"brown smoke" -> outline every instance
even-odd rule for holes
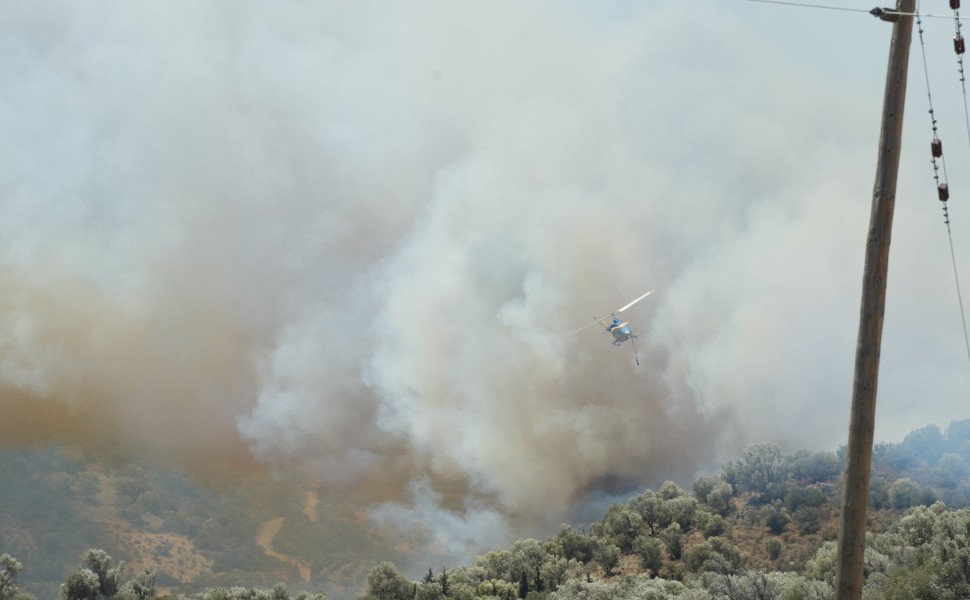
[[[0,165],[0,434],[7,443],[59,439],[96,447],[118,445],[205,471],[260,468],[294,470],[373,509],[374,517],[401,524],[448,518],[446,548],[462,553],[520,526],[553,527],[589,500],[710,470],[751,440],[830,448],[841,441],[851,366],[856,300],[880,82],[872,66],[802,69],[804,57],[768,30],[727,14],[717,1],[663,7],[599,6],[538,1],[472,5],[429,1],[399,5],[219,2],[70,8],[21,3],[0,14],[0,37],[10,41],[0,60]],[[890,406],[913,415],[901,390],[914,390],[912,364],[927,364],[905,340],[952,333],[944,316],[918,325],[901,318],[886,334]],[[642,367],[634,366],[630,344],[614,349],[595,328],[568,333],[654,287],[659,291],[624,314],[637,331]],[[946,289],[948,273],[929,261],[902,260],[900,317],[921,311],[919,289]],[[901,204],[900,249],[929,248],[937,218]],[[934,377],[941,415],[960,417],[948,399],[968,384],[954,372],[952,353],[941,350]]]

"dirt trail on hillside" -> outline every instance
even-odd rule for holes
[[[256,537],[258,545],[262,548],[264,553],[268,556],[296,566],[304,583],[309,583],[311,576],[311,565],[308,563],[297,558],[278,552],[273,548],[272,543],[274,539],[281,529],[286,517],[278,517],[263,524],[259,530]]]
[[[305,495],[303,513],[307,516],[310,521],[314,523],[318,521],[318,516],[316,510],[316,508],[319,503],[319,496],[317,490],[306,490]]]

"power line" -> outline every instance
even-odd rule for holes
[[[968,359],[970,359],[970,341],[959,278],[947,204],[949,193],[945,159],[942,152],[942,145],[937,135],[938,126],[933,106],[931,94],[922,24],[922,18],[942,18],[954,20],[956,31],[954,46],[958,60],[958,68],[963,95],[964,112],[968,142],[970,142],[970,112],[966,88],[966,77],[963,62],[964,39],[961,34],[961,20],[966,19],[959,16],[959,2],[955,3],[952,16],[921,14],[917,3],[915,12],[898,11],[886,8],[875,8],[871,10],[776,0],[749,0],[747,1],[808,8],[812,8],[850,12],[866,12],[883,20],[894,21],[901,16],[910,16],[916,18],[919,34],[933,134],[932,146],[934,177],[937,184],[939,198],[942,202],[944,219],[947,231],[957,296]],[[943,173],[942,183],[939,175],[940,167],[936,164],[939,157]]]
[[[961,85],[965,119],[968,142],[970,142],[970,113],[968,113],[968,106],[966,86],[966,78],[963,60],[963,55],[965,48],[965,43],[961,31],[961,26],[958,9],[954,8],[955,35],[954,40],[954,47],[957,57],[959,78]]]
[[[966,129],[968,141],[970,143],[970,113],[968,113],[968,106],[966,86],[966,79],[963,61],[963,56],[965,45],[961,30],[961,26],[959,14],[959,2],[951,2],[950,4],[953,9],[953,17],[955,26],[954,49],[957,55],[958,64],[963,100]],[[952,264],[966,347],[969,360],[970,358],[970,336],[968,336],[965,312],[963,303],[949,218],[946,202],[944,202],[944,216],[947,229]]]
[[[922,21],[918,13],[918,4],[916,20],[921,50],[932,130],[931,152],[933,171],[933,176],[937,186],[939,199],[942,203],[944,222],[946,226],[958,302],[968,357],[970,359],[970,336],[968,336],[966,320],[954,248],[947,202],[949,196],[948,179],[946,167],[946,160],[943,152],[942,143],[938,136],[938,122],[933,104],[924,37],[924,31]],[[959,71],[961,84],[965,81],[961,55],[958,50],[960,65]],[[962,40],[960,33],[960,22],[956,21],[957,35],[955,40]],[[940,168],[937,163],[938,158],[942,166],[943,178],[941,183]],[[966,91],[964,85],[964,105],[966,117]],[[968,121],[968,139],[970,139],[970,118]],[[955,48],[959,49],[959,44],[955,43]]]
[[[920,44],[928,102],[929,114],[931,118],[932,137],[931,146],[931,160],[934,172],[934,179],[937,185],[939,197],[943,203],[945,222],[949,227],[949,221],[946,202],[948,195],[948,178],[946,166],[946,160],[942,150],[942,144],[938,136],[938,125],[931,92],[927,58],[922,20],[917,13],[916,21]],[[940,167],[937,163],[937,157],[939,159],[943,174],[942,183],[940,179]]]
[[[947,15],[920,14],[915,12],[901,12],[886,8],[874,8],[870,10],[835,6],[783,1],[784,0],[748,0],[746,1],[781,5],[851,12],[861,12],[870,14],[884,20],[893,20],[900,16],[921,16],[924,18],[936,18],[949,19],[955,18]],[[961,20],[968,19],[965,17],[955,17]]]
[[[947,217],[947,228],[953,271],[956,285],[957,297],[959,305],[968,357],[970,359],[970,337],[968,337],[966,319],[963,307],[962,297],[957,268],[952,236],[950,232],[949,221]]]
[[[803,3],[790,2],[778,0],[747,0],[749,1],[791,6],[836,10],[851,12],[864,12],[868,14],[869,10],[863,9],[858,9],[843,7],[826,6]]]

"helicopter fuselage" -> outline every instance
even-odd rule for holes
[[[598,323],[604,327],[604,333],[610,333],[613,339],[612,344],[619,347],[623,342],[630,340],[633,347],[635,362],[639,365],[639,359],[636,352],[636,340],[638,336],[634,334],[629,323],[621,320],[618,315],[630,308],[651,294],[653,290],[643,294],[637,298],[618,309],[608,316],[603,318],[599,318],[594,315],[593,321],[574,331],[573,333],[577,333],[588,327]]]
[[[614,339],[613,344],[618,345],[623,342],[629,340],[633,335],[632,329],[628,322],[621,322],[617,319],[614,319],[613,322],[606,326],[607,331],[610,332]]]

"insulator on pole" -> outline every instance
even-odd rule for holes
[[[960,7],[960,0],[950,0],[949,2],[950,8],[954,10],[958,10]]]
[[[943,182],[938,185],[938,195],[940,201],[945,202],[948,200],[949,195],[947,183]]]
[[[876,7],[869,11],[870,14],[886,22],[894,22],[898,21],[900,14],[893,9]]]
[[[964,39],[961,34],[957,34],[954,38],[954,47],[955,51],[958,55],[962,55],[965,51],[965,44]]]
[[[942,147],[942,142],[938,138],[934,138],[931,143],[931,150],[933,158],[938,158],[942,156],[943,152]]]

